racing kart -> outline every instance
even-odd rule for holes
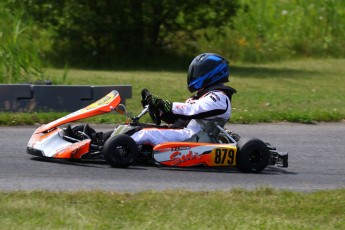
[[[120,104],[121,98],[118,92],[114,90],[102,98],[86,107],[49,123],[41,126],[32,134],[27,146],[27,153],[35,156],[58,159],[100,159],[104,160],[113,167],[124,168],[134,164],[146,163],[163,166],[182,167],[202,166],[211,167],[236,167],[242,172],[256,173],[262,171],[269,165],[276,165],[280,167],[288,167],[288,153],[281,151],[257,138],[245,138],[224,127],[226,120],[214,120],[204,125],[201,131],[183,142],[170,142],[159,144],[155,146],[147,145],[138,145],[130,136],[136,131],[147,127],[170,128],[161,124],[160,119],[148,105],[143,105],[143,109],[139,115],[133,117],[129,116],[124,105]],[[87,124],[77,124],[72,127],[70,123],[82,119],[106,113],[113,111],[127,116],[127,123],[117,125],[106,139],[97,138],[97,132]],[[140,118],[148,113],[156,124],[140,123]]]

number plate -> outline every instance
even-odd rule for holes
[[[236,148],[224,147],[218,147],[220,148],[215,148],[212,150],[210,160],[211,158],[210,166],[219,166],[236,165]]]

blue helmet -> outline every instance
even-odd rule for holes
[[[215,85],[222,83],[228,82],[229,72],[228,61],[220,55],[212,53],[203,53],[194,58],[189,67],[187,79],[187,83],[189,91],[192,92]]]

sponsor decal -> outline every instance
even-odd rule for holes
[[[115,95],[113,94],[109,94],[99,100],[86,107],[85,110],[87,110],[95,108],[99,106],[109,104],[114,97],[115,99]]]
[[[187,106],[183,104],[178,104],[177,106],[176,104],[176,109],[183,109]]]
[[[173,147],[172,146],[171,151],[175,151],[188,150],[192,147],[189,146],[181,146],[177,147]]]
[[[195,159],[201,157],[197,154],[199,153],[194,152],[194,154],[191,150],[186,154],[181,153],[183,152],[177,151],[173,152],[170,156],[171,164],[173,165],[177,165],[184,162]]]
[[[220,98],[218,97],[219,96],[211,92],[210,94],[210,98],[215,102],[220,101]]]

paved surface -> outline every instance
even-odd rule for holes
[[[26,144],[36,127],[32,126],[20,127],[0,127],[0,139],[1,143],[0,156],[0,190],[4,191],[23,190],[51,190],[55,191],[66,190],[72,191],[85,190],[105,190],[110,191],[133,192],[148,190],[186,189],[195,191],[206,190],[226,190],[234,188],[241,188],[252,189],[262,186],[267,186],[279,189],[289,189],[299,191],[309,191],[325,189],[345,188],[345,123],[322,123],[314,125],[283,123],[276,124],[232,125],[230,127],[242,136],[259,137],[282,150],[289,152],[289,168],[285,169],[274,167],[269,167],[263,172],[259,174],[243,174],[234,169],[227,170],[158,168],[150,166],[135,166],[128,169],[120,169],[112,168],[102,162],[85,163],[62,160],[45,160],[26,154]],[[113,126],[95,126],[96,130],[109,130]]]

